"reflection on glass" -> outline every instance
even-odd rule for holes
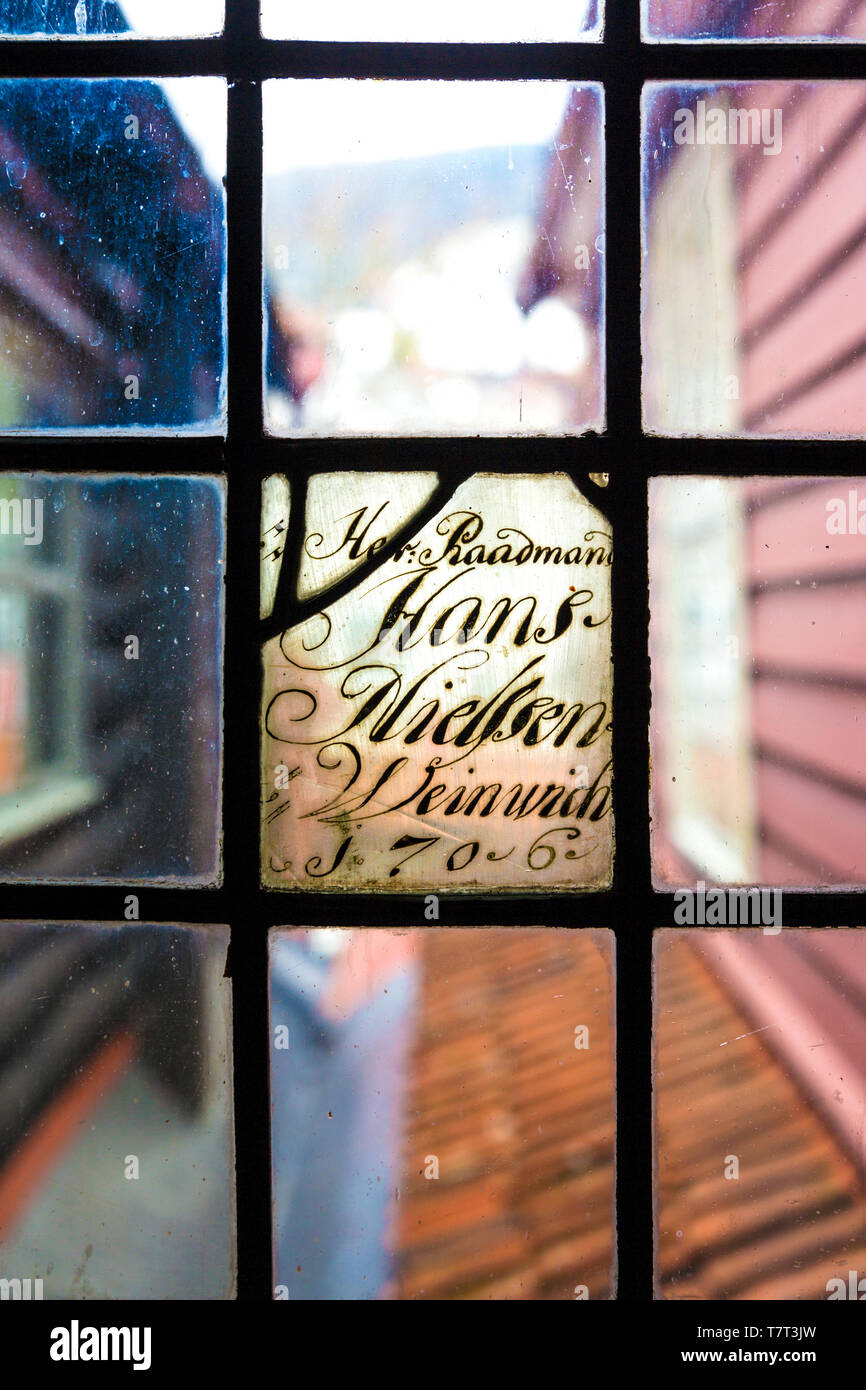
[[[264,36],[279,39],[376,42],[563,42],[601,38],[602,0],[544,0],[530,7],[516,0],[445,0],[433,7],[404,5],[397,0],[377,0],[373,6],[361,7],[349,0],[329,0],[317,7],[300,6],[292,0],[261,0],[261,28]]]
[[[426,1299],[604,1299],[614,1296],[614,1099],[613,933],[551,929],[430,929],[396,931],[370,928],[276,932],[271,937],[272,1106],[276,1297],[307,1300]]]
[[[653,864],[658,887],[704,880],[810,888],[852,886],[866,881],[866,478],[659,479],[650,488],[653,823]]]
[[[862,307],[866,285],[866,142],[866,82],[757,82],[730,86],[649,85],[644,93],[644,257],[643,276],[644,418],[647,429],[665,435],[866,436],[866,403]]]
[[[548,82],[269,81],[264,91],[266,366],[268,427],[274,433],[309,435],[574,433],[603,427],[602,372],[603,226],[602,89]]]
[[[296,604],[279,584],[275,609],[264,625],[262,873],[268,886],[319,891],[394,891],[508,889],[539,892],[604,886],[610,880],[612,852],[611,788],[610,524],[565,475],[476,475],[445,497],[430,519],[414,528],[398,496],[401,475],[350,475],[309,490],[301,572],[307,603]],[[346,590],[346,555],[358,569],[356,584]],[[430,482],[419,475],[415,502],[426,496]],[[343,588],[329,604],[328,589],[343,576]]]
[[[0,481],[0,880],[73,881],[80,879],[213,882],[219,871],[224,488],[217,479],[197,478],[5,474]]]
[[[210,430],[220,428],[224,411],[223,286],[224,258],[225,84],[221,79],[183,78],[162,84],[129,80],[3,80],[0,89],[0,430],[65,430],[96,427],[139,432],[158,428]]]
[[[53,1299],[227,1299],[234,1294],[234,1204],[230,986],[224,975],[229,929],[218,927],[4,923],[0,925],[0,1274],[15,1297]]]
[[[0,21],[0,35],[38,37],[124,37],[169,38],[213,35],[222,30],[225,0],[185,0],[179,5],[176,0],[4,0]]]
[[[863,1297],[857,1281],[866,1276],[866,1181],[862,1129],[866,1090],[866,932],[849,930],[691,930],[658,932],[655,940],[656,1256],[656,1296],[664,1299],[835,1300]]]
[[[792,41],[820,38],[853,41],[866,39],[866,7],[858,0],[810,0],[747,0],[734,4],[727,0],[642,0],[643,34],[646,39],[682,41],[697,40],[730,40],[764,42],[776,39]]]

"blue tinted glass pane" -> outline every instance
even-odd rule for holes
[[[179,79],[170,83],[34,79],[0,81],[0,430],[61,430],[99,426],[116,430],[199,429],[213,432],[222,428],[224,386],[223,291],[225,248],[224,174],[225,86],[221,79]]]
[[[179,5],[176,0],[5,0],[0,18],[0,35],[43,37],[130,37],[167,38],[211,35],[221,31],[224,17],[224,0],[185,0]]]
[[[214,881],[219,865],[223,525],[224,493],[216,479],[5,475],[0,479],[0,881],[167,880],[183,884]]]

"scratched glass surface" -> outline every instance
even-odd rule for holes
[[[866,6],[859,0],[797,0],[750,0],[733,4],[728,0],[641,0],[643,37],[649,41],[750,41],[754,42],[827,40],[862,41],[866,36]]]
[[[219,875],[223,610],[224,489],[220,479],[206,478],[6,474],[0,480],[0,881],[213,883]]]
[[[225,251],[225,82],[216,78],[184,78],[160,81],[43,79],[0,80],[0,432],[98,429],[126,432],[221,432],[225,413],[223,290]]]
[[[866,931],[843,929],[746,930],[663,930],[655,935],[656,1298],[668,1300],[858,1300],[866,1294],[866,1163],[862,1138],[866,1099]]]
[[[810,889],[858,887],[866,877],[866,478],[757,477],[748,479],[657,478],[650,485],[650,642],[652,666],[652,843],[654,880],[659,889],[704,881]]]
[[[518,82],[283,80],[264,84],[264,200],[267,428],[279,435],[572,434],[603,427],[603,100],[601,88],[557,82]]]
[[[179,5],[176,0],[4,0],[0,17],[0,35],[57,38],[119,37],[170,38],[214,35],[223,29],[224,0],[185,0]]]
[[[330,928],[270,934],[272,1160],[276,1298],[295,1300],[607,1300],[615,1295],[614,1178],[615,1108],[614,935],[608,931],[538,928],[430,928],[402,930]]]
[[[290,565],[282,572],[273,612],[262,623],[264,667],[262,774],[262,879],[268,887],[332,891],[392,891],[514,889],[539,892],[607,886],[612,856],[611,792],[610,523],[566,475],[476,475],[454,489],[438,488],[417,523],[387,499],[400,494],[400,475],[351,475],[320,491],[321,509],[306,512],[306,529],[297,544],[310,584],[309,597],[293,603]],[[263,552],[273,554],[275,532],[266,518]],[[356,568],[344,574],[346,551]]]
[[[645,428],[656,434],[780,437],[866,437],[866,347],[862,319],[866,280],[866,82],[802,82],[779,81],[717,86],[648,84],[643,98],[643,404]]]
[[[261,0],[261,25],[264,36],[277,39],[377,42],[475,42],[560,42],[596,40],[601,39],[603,0],[542,0],[531,8],[516,0],[442,0],[437,6],[409,6],[397,0],[377,0],[363,8],[349,0],[328,0],[316,7],[299,6],[292,0]]]
[[[229,929],[209,926],[3,922],[0,931],[0,1279],[10,1281],[11,1297],[51,1300],[226,1299],[234,1296],[234,1153],[231,1048],[231,984],[224,974]]]

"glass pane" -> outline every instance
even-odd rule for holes
[[[234,1178],[230,984],[224,974],[229,929],[222,927],[1,923],[0,940],[0,1278],[13,1282],[9,1296],[48,1300],[227,1299],[234,1295]]]
[[[862,1125],[866,1099],[866,932],[841,929],[783,931],[776,934],[747,929],[738,931],[662,930],[655,938],[655,1055],[657,1251],[656,1297],[680,1300],[860,1300],[866,1285],[866,1199]]]
[[[179,5],[176,0],[4,0],[0,21],[0,34],[39,37],[104,37],[109,36],[159,38],[189,37],[212,35],[222,31],[225,0],[185,0]]]
[[[218,431],[224,420],[223,284],[225,252],[225,82],[216,78],[184,78],[160,83],[131,80],[2,80],[0,91],[0,431],[101,428],[139,432],[155,429]]]
[[[614,1146],[615,1138],[614,933],[544,928],[428,929],[329,929],[271,934],[272,1120],[276,1299],[304,1300],[447,1299],[535,1300],[608,1299],[614,1296]]]
[[[858,0],[812,0],[808,3],[799,3],[795,0],[748,0],[744,3],[731,4],[728,0],[642,0],[643,34],[648,40],[725,40],[754,41],[828,39],[861,40],[866,38],[866,11]]]
[[[652,683],[653,859],[657,887],[694,883],[696,879],[805,888],[857,886],[866,878],[866,479],[785,478],[658,478],[650,486],[650,554]]]
[[[469,4],[448,0],[433,7],[404,5],[395,0],[376,0],[375,5],[362,7],[347,0],[330,0],[318,7],[299,6],[291,0],[261,0],[262,34],[278,39],[378,42],[563,42],[601,38],[602,0],[546,0],[530,8],[513,0],[474,0]]]
[[[757,82],[729,86],[649,85],[644,92],[643,406],[646,429],[659,434],[813,437],[866,437],[866,350],[860,309],[866,289],[866,180],[862,179],[866,82]]]
[[[0,881],[155,881],[210,884],[219,874],[223,612],[224,490],[221,480],[201,478],[5,474],[0,481]]]
[[[266,371],[268,429],[293,435],[577,433],[602,427],[603,177],[603,106],[601,89],[553,82],[320,81],[268,81],[264,90]]]
[[[293,605],[290,593],[264,625],[263,750],[263,873],[267,886],[298,889],[408,892],[495,888],[545,892],[606,886],[611,873],[610,756],[611,721],[610,600],[610,524],[565,475],[477,475],[458,487],[424,525],[391,535],[390,551],[375,544],[388,535],[386,513],[373,516],[386,492],[389,475],[372,475],[369,507],[353,473],[341,505],[327,505],[328,491],[312,491],[322,510],[307,513],[303,552],[318,593],[328,590],[361,528],[364,565],[327,607]]]

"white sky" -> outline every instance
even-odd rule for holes
[[[475,42],[574,41],[582,34],[590,0],[435,0],[434,4],[416,0],[318,0],[313,5],[300,0],[261,0],[262,29],[266,36],[274,38],[332,41]]]
[[[569,82],[462,82],[311,79],[270,81],[263,85],[265,178],[293,168],[348,163],[366,163],[468,149],[546,143],[556,137],[572,87]],[[200,154],[209,177],[218,184],[226,172],[227,85],[221,77],[159,79],[185,131]]]
[[[349,162],[366,162],[479,147],[543,143],[554,136],[565,106],[569,84],[549,82],[491,83],[295,81],[265,83],[265,174],[274,174],[293,167]],[[299,0],[262,0],[263,29],[272,36],[331,40],[454,41],[565,39],[579,32],[591,0],[438,0],[434,7],[407,0],[321,0],[312,6]],[[226,84],[215,79],[163,79],[161,83],[212,179],[219,181],[225,173],[226,125]],[[153,36],[207,34],[222,29],[224,0],[121,0],[121,9],[136,32]]]
[[[571,41],[582,35],[591,0],[439,0],[430,5],[413,0],[323,0],[311,5],[303,0],[261,0],[262,30],[268,37],[327,41],[408,42],[470,42]],[[225,0],[120,0],[121,9],[137,34],[153,37],[178,37],[213,34],[222,30]]]
[[[529,145],[550,141],[558,130],[572,86],[567,82],[460,82],[338,79],[320,80],[267,81],[264,85],[264,169],[266,177],[288,169],[339,163],[363,163],[492,146]]]
[[[221,32],[223,26],[224,0],[120,0],[120,9],[137,35],[148,37],[183,37],[208,35]]]

